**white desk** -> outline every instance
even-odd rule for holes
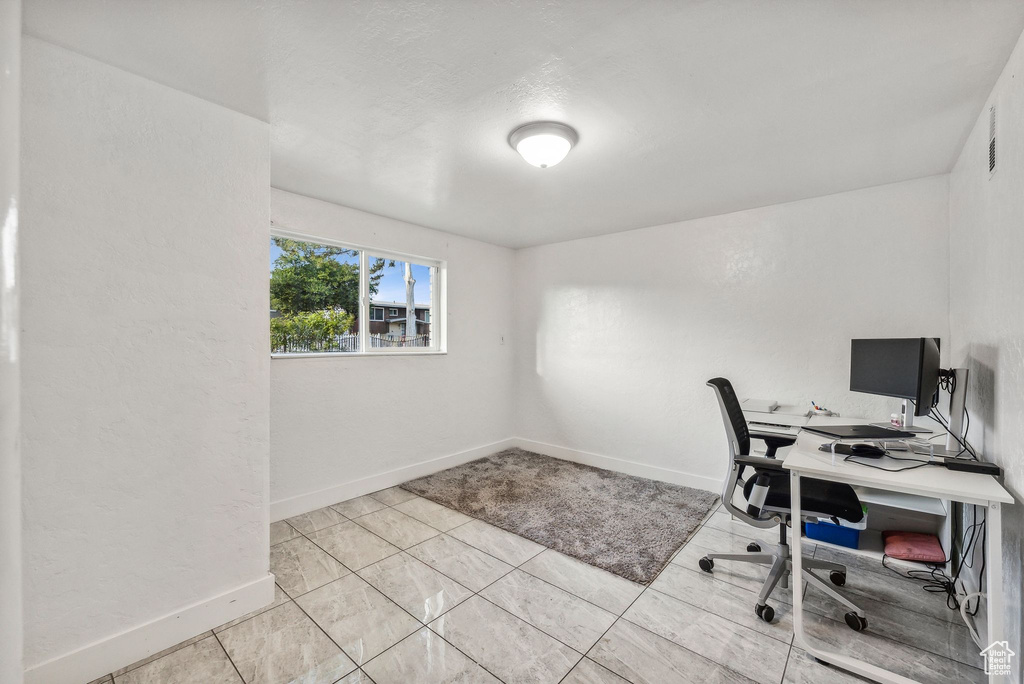
[[[800,486],[802,476],[875,488],[894,492],[946,499],[985,507],[987,524],[986,575],[988,643],[1004,639],[1001,592],[1002,587],[1001,534],[1001,504],[1011,504],[1015,501],[993,477],[980,474],[951,471],[943,467],[926,467],[900,472],[888,472],[842,461],[842,456],[837,456],[834,464],[832,455],[817,449],[826,438],[803,431],[794,446],[786,456],[782,464],[791,474],[791,504],[794,521],[800,521]],[[794,591],[794,631],[797,642],[808,652],[819,659],[878,682],[897,684],[908,684],[914,681],[868,663],[842,654],[821,649],[808,642],[803,629],[802,592]],[[794,578],[802,577],[802,536],[794,525],[792,560]],[[997,681],[994,675],[989,681]]]
[[[944,550],[951,548],[952,527],[949,515],[949,501],[929,496],[911,495],[862,486],[857,486],[857,492],[862,503],[868,504],[874,514],[869,522],[869,529],[861,534],[861,549],[852,550],[855,554],[880,561],[882,556],[882,545],[879,529],[897,529],[934,534],[938,537]],[[843,425],[869,422],[865,420],[815,414],[808,417],[807,411],[800,413],[801,406],[782,406],[774,413],[743,411],[751,433],[774,434],[797,437],[803,426]],[[766,449],[759,440],[751,440],[751,454],[763,455]],[[778,458],[783,459],[792,448],[783,446],[778,453]]]

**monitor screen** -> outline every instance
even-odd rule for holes
[[[902,339],[852,339],[851,356],[850,389],[855,391],[916,401],[918,415],[926,415],[937,388],[939,367],[939,341],[934,338],[906,338]]]

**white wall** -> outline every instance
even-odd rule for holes
[[[967,399],[971,419],[969,437],[986,459],[1000,464],[1005,472],[1005,485],[1019,502],[1004,509],[1004,585],[990,600],[1003,600],[1011,649],[1020,654],[1024,653],[1022,617],[1024,585],[1024,505],[1020,504],[1024,489],[1024,308],[1021,301],[1024,285],[1024,133],[1020,127],[1024,116],[1024,37],[1016,47],[976,123],[950,176],[950,307],[953,365],[970,367],[971,380]],[[989,104],[997,106],[997,172],[990,177],[987,165]],[[1022,680],[1019,663],[1015,680]]]
[[[23,57],[22,219],[23,231],[22,369],[25,545],[25,660],[31,682],[84,681],[215,625],[219,617],[204,608],[238,587],[261,586],[259,601],[270,601],[267,537],[269,372],[266,285],[269,208],[269,130],[263,123],[35,39],[25,38]],[[231,609],[236,616],[256,606],[239,599]]]
[[[667,479],[719,488],[727,454],[720,412],[706,380],[719,375],[730,378],[740,395],[809,405],[811,399],[845,415],[887,418],[899,402],[847,391],[851,337],[948,336],[947,176],[940,176],[714,217],[522,250],[516,253],[517,433],[519,437],[666,470],[649,472]]]
[[[428,461],[491,445],[512,436],[513,393],[512,370],[512,250],[487,244],[274,189],[271,197],[274,227],[313,236],[448,261],[448,354],[435,356],[294,358],[274,359],[271,364],[271,515],[276,520],[449,466],[451,461],[422,465]],[[267,306],[268,293],[264,282],[263,303]]]
[[[20,415],[18,288],[20,277],[18,270],[19,149],[21,0],[1,0],[0,5],[0,607],[0,683],[19,684],[22,680],[22,645],[21,490],[19,437]]]

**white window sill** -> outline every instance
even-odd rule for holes
[[[361,352],[332,352],[308,353],[271,354],[272,360],[311,358],[347,358],[370,357],[405,356],[435,356],[446,355],[448,351],[433,350],[428,351],[397,351],[385,352],[381,351]]]

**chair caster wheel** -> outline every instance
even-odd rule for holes
[[[866,618],[858,616],[856,613],[851,611],[845,614],[845,621],[848,626],[855,631],[862,631],[866,629],[867,625]]]
[[[714,561],[706,556],[699,559],[699,565],[701,570],[708,573],[712,572],[714,565]]]
[[[757,542],[752,542],[747,545],[746,550],[753,553],[761,552],[761,547]]]
[[[774,610],[770,605],[764,604],[766,605],[755,605],[755,613],[759,618],[768,623],[771,623],[774,618]]]
[[[842,571],[832,570],[829,575],[829,578],[832,583],[837,586],[844,586],[846,582],[846,572]]]

